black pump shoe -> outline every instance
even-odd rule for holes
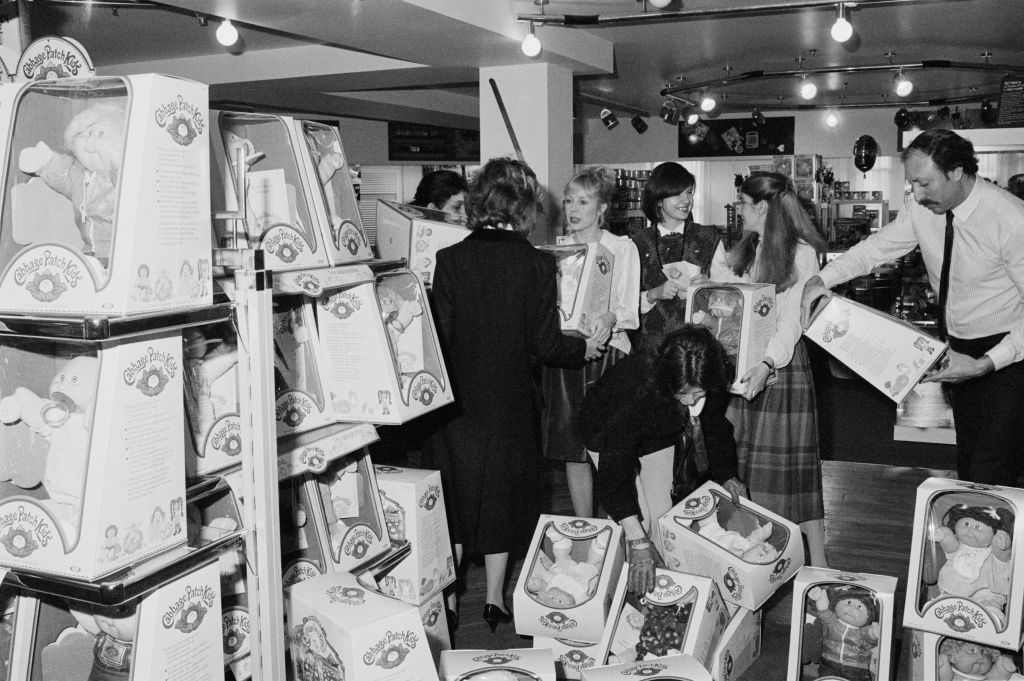
[[[495,632],[499,623],[509,623],[513,621],[512,613],[504,611],[501,607],[490,603],[484,605],[483,614],[483,618],[489,626],[492,632]]]

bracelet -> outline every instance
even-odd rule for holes
[[[650,548],[651,544],[650,540],[646,537],[643,538],[626,540],[629,547],[633,549],[643,549]]]
[[[766,359],[761,361],[763,362],[762,363],[766,365],[769,369],[770,372],[774,372],[775,368],[773,364],[771,363]]]

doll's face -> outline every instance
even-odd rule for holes
[[[115,617],[96,613],[94,617],[97,626],[100,630],[108,635],[121,641],[129,642],[135,639],[138,622],[138,608],[133,613],[122,617]]]
[[[867,624],[869,619],[869,614],[867,606],[861,600],[853,598],[847,598],[838,601],[835,606],[834,610],[838,618],[849,625],[856,627],[861,627]]]
[[[987,524],[978,520],[967,518],[962,518],[954,525],[954,532],[960,543],[976,548],[984,548],[992,545],[994,534],[994,530]]]
[[[80,356],[71,359],[65,363],[51,381],[49,388],[50,399],[69,399],[76,411],[84,411],[87,406],[93,403],[98,380],[99,359],[89,356]]]
[[[119,168],[124,149],[123,126],[123,118],[117,116],[114,112],[102,108],[85,110],[73,119],[66,136],[69,150],[83,167],[91,171],[109,174],[114,172]]]
[[[568,593],[562,589],[554,588],[549,588],[537,596],[537,600],[542,604],[551,607],[563,608],[575,606],[575,599]]]
[[[385,318],[389,313],[394,313],[398,311],[398,303],[394,294],[389,288],[382,286],[377,288],[377,295],[382,314]]]
[[[779,554],[779,550],[766,542],[761,542],[754,545],[742,554],[743,561],[759,564],[766,564],[772,562]]]
[[[984,675],[990,671],[993,665],[993,660],[984,647],[976,644],[962,643],[949,653],[950,664],[957,670],[964,673]]]

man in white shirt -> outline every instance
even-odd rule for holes
[[[958,447],[958,472],[961,480],[1014,485],[1024,469],[1018,460],[1021,447],[1017,433],[1024,418],[1024,201],[977,176],[978,165],[971,142],[951,131],[935,129],[920,134],[901,155],[912,196],[907,196],[897,218],[826,266],[806,283],[802,297],[802,320],[806,329],[815,300],[832,295],[829,288],[870,272],[874,266],[893,261],[919,245],[932,288],[943,298],[941,280],[946,247],[947,219],[952,220],[951,242],[944,310],[940,310],[940,329],[945,328],[950,347],[939,370],[924,380],[950,383]]]

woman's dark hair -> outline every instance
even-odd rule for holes
[[[688,324],[667,336],[659,349],[653,365],[653,380],[660,395],[674,399],[675,395],[688,386],[702,388],[709,392],[725,391],[727,384],[724,350],[707,327]]]
[[[788,177],[775,173],[756,173],[744,180],[739,192],[757,202],[768,201],[760,259],[756,257],[758,244],[762,238],[755,232],[747,232],[729,254],[729,264],[734,273],[741,276],[749,272],[755,282],[774,284],[778,292],[784,291],[795,283],[794,259],[797,246],[801,240],[812,246],[819,255],[825,253],[827,245],[812,223],[806,211],[798,199],[794,185]]]
[[[958,167],[962,168],[965,175],[974,176],[978,173],[978,163],[972,143],[951,130],[941,129],[930,129],[917,136],[901,154],[901,160],[905,162],[911,153],[922,154],[930,158],[939,169],[947,175]]]
[[[507,226],[520,233],[527,234],[533,229],[535,212],[541,199],[541,191],[535,173],[523,162],[507,158],[497,158],[489,160],[478,173],[469,191],[466,206],[469,229],[488,227]]]
[[[651,223],[659,223],[661,219],[659,204],[663,199],[677,195],[696,186],[696,178],[680,164],[673,162],[665,162],[655,167],[645,185],[642,193],[641,206],[643,213]]]
[[[468,191],[467,181],[459,173],[449,170],[437,170],[424,175],[418,185],[410,205],[421,207],[427,207],[432,203],[439,211],[452,195]]]

